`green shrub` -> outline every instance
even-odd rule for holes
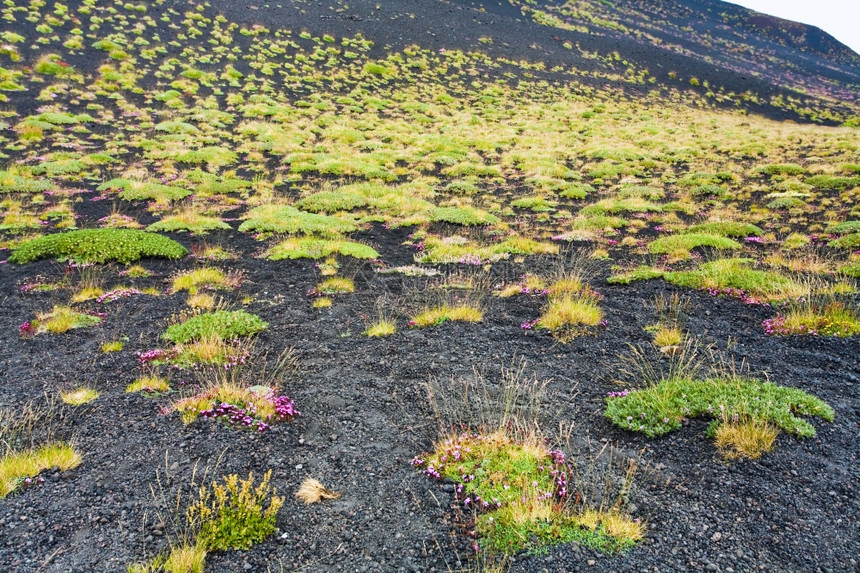
[[[10,262],[25,264],[39,259],[51,257],[82,263],[103,263],[114,261],[126,264],[144,257],[153,257],[175,259],[185,256],[188,252],[182,245],[164,236],[134,229],[87,229],[47,235],[28,241],[16,247],[9,258]]]
[[[680,428],[684,419],[705,415],[716,418],[711,427],[711,431],[725,418],[731,419],[735,415],[772,423],[784,431],[803,437],[815,436],[815,429],[809,422],[795,415],[817,416],[832,422],[834,418],[834,410],[823,401],[798,389],[777,386],[772,383],[740,378],[696,380],[681,378],[664,380],[649,388],[630,392],[626,395],[607,398],[606,416],[617,426],[630,430],[644,433],[649,437],[661,436]]]
[[[698,233],[687,233],[689,234],[675,235],[660,238],[650,243],[649,248],[650,252],[654,254],[670,254],[682,251],[689,251],[698,247],[710,247],[722,250],[734,250],[743,248],[741,244],[729,238],[710,234]]]
[[[212,313],[200,314],[192,317],[183,322],[172,325],[163,334],[164,339],[177,343],[183,343],[216,337],[225,340],[232,340],[244,336],[248,336],[266,329],[268,325],[258,316],[242,310],[236,311],[220,310]]]
[[[210,551],[233,549],[248,550],[254,543],[260,543],[276,531],[276,516],[285,499],[276,495],[276,491],[270,487],[271,470],[264,475],[259,485],[254,486],[253,473],[247,479],[241,480],[235,474],[225,477],[222,483],[214,482],[210,489],[205,486],[201,487],[198,499],[187,511],[187,520],[192,523],[199,523],[199,532],[196,540]]]

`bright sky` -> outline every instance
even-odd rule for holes
[[[729,0],[730,2],[767,14],[816,26],[829,33],[841,42],[860,54],[860,2],[856,0]]]

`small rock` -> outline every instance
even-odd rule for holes
[[[718,542],[721,540],[722,536],[723,535],[719,532],[715,532],[710,538],[712,542]]]

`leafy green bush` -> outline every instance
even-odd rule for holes
[[[712,431],[725,418],[731,418],[736,414],[758,420],[772,423],[784,431],[803,437],[815,436],[815,429],[809,422],[794,415],[817,416],[832,422],[835,415],[833,409],[820,399],[798,389],[777,386],[773,383],[741,378],[696,380],[682,378],[665,380],[649,388],[607,398],[606,416],[617,426],[630,430],[644,433],[649,437],[661,436],[680,428],[684,419],[705,415],[715,418],[711,426]]]
[[[216,337],[225,340],[232,340],[244,336],[248,336],[266,329],[268,325],[258,316],[242,310],[236,311],[219,310],[215,312],[193,316],[185,321],[170,326],[163,335],[164,339],[177,343],[183,343]]]
[[[277,514],[284,502],[284,497],[278,497],[270,486],[271,470],[264,475],[259,485],[254,487],[253,473],[247,479],[241,480],[235,474],[225,477],[223,483],[213,482],[211,489],[204,486],[200,489],[198,500],[188,509],[187,516],[189,522],[201,524],[197,539],[210,551],[233,549],[249,549],[252,545],[263,541],[277,530],[275,524]]]
[[[10,262],[25,264],[39,259],[51,257],[82,263],[103,263],[114,261],[126,264],[144,257],[154,257],[176,259],[185,256],[188,252],[182,245],[164,236],[134,229],[85,229],[47,235],[28,241],[16,247],[9,258]]]

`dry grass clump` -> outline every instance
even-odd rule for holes
[[[41,471],[55,467],[59,468],[64,471],[78,466],[82,462],[82,457],[71,445],[64,443],[50,443],[31,450],[19,451],[8,450],[0,460],[0,499],[4,498],[28,479],[37,476]]]
[[[661,326],[654,334],[654,344],[660,348],[663,348],[682,345],[684,334],[682,329],[676,326]]]
[[[82,386],[75,389],[61,392],[60,395],[63,402],[70,405],[82,405],[95,400],[100,396],[100,392],[92,387],[86,386]]]
[[[175,292],[186,290],[192,295],[197,294],[200,289],[232,289],[238,287],[241,282],[241,276],[234,274],[228,274],[214,267],[203,267],[194,270],[185,272],[178,275],[172,280],[172,290]]]
[[[338,499],[341,494],[328,489],[320,482],[313,478],[306,478],[300,485],[299,489],[294,494],[297,500],[309,505],[320,502],[324,500],[331,500]]]
[[[186,302],[188,306],[194,309],[207,310],[211,310],[215,308],[216,302],[214,295],[206,293],[198,293],[196,294],[190,294]]]
[[[483,314],[481,310],[475,306],[471,306],[467,304],[453,305],[445,304],[440,306],[427,309],[414,316],[410,322],[411,326],[422,328],[439,325],[448,321],[479,322],[483,319]]]
[[[396,331],[396,324],[393,320],[381,319],[368,326],[364,333],[367,336],[372,338],[388,336],[394,334]]]
[[[770,452],[779,433],[779,428],[767,422],[753,418],[743,417],[736,420],[726,420],[714,429],[715,444],[727,459],[734,459],[742,457],[753,459],[757,459],[764,453]]]
[[[120,340],[114,340],[112,341],[106,341],[101,345],[101,349],[103,353],[110,353],[117,352],[121,351],[124,347],[124,341]]]
[[[164,378],[156,376],[146,376],[139,378],[126,387],[126,393],[135,393],[140,392],[153,393],[168,392],[170,388],[168,380]]]

